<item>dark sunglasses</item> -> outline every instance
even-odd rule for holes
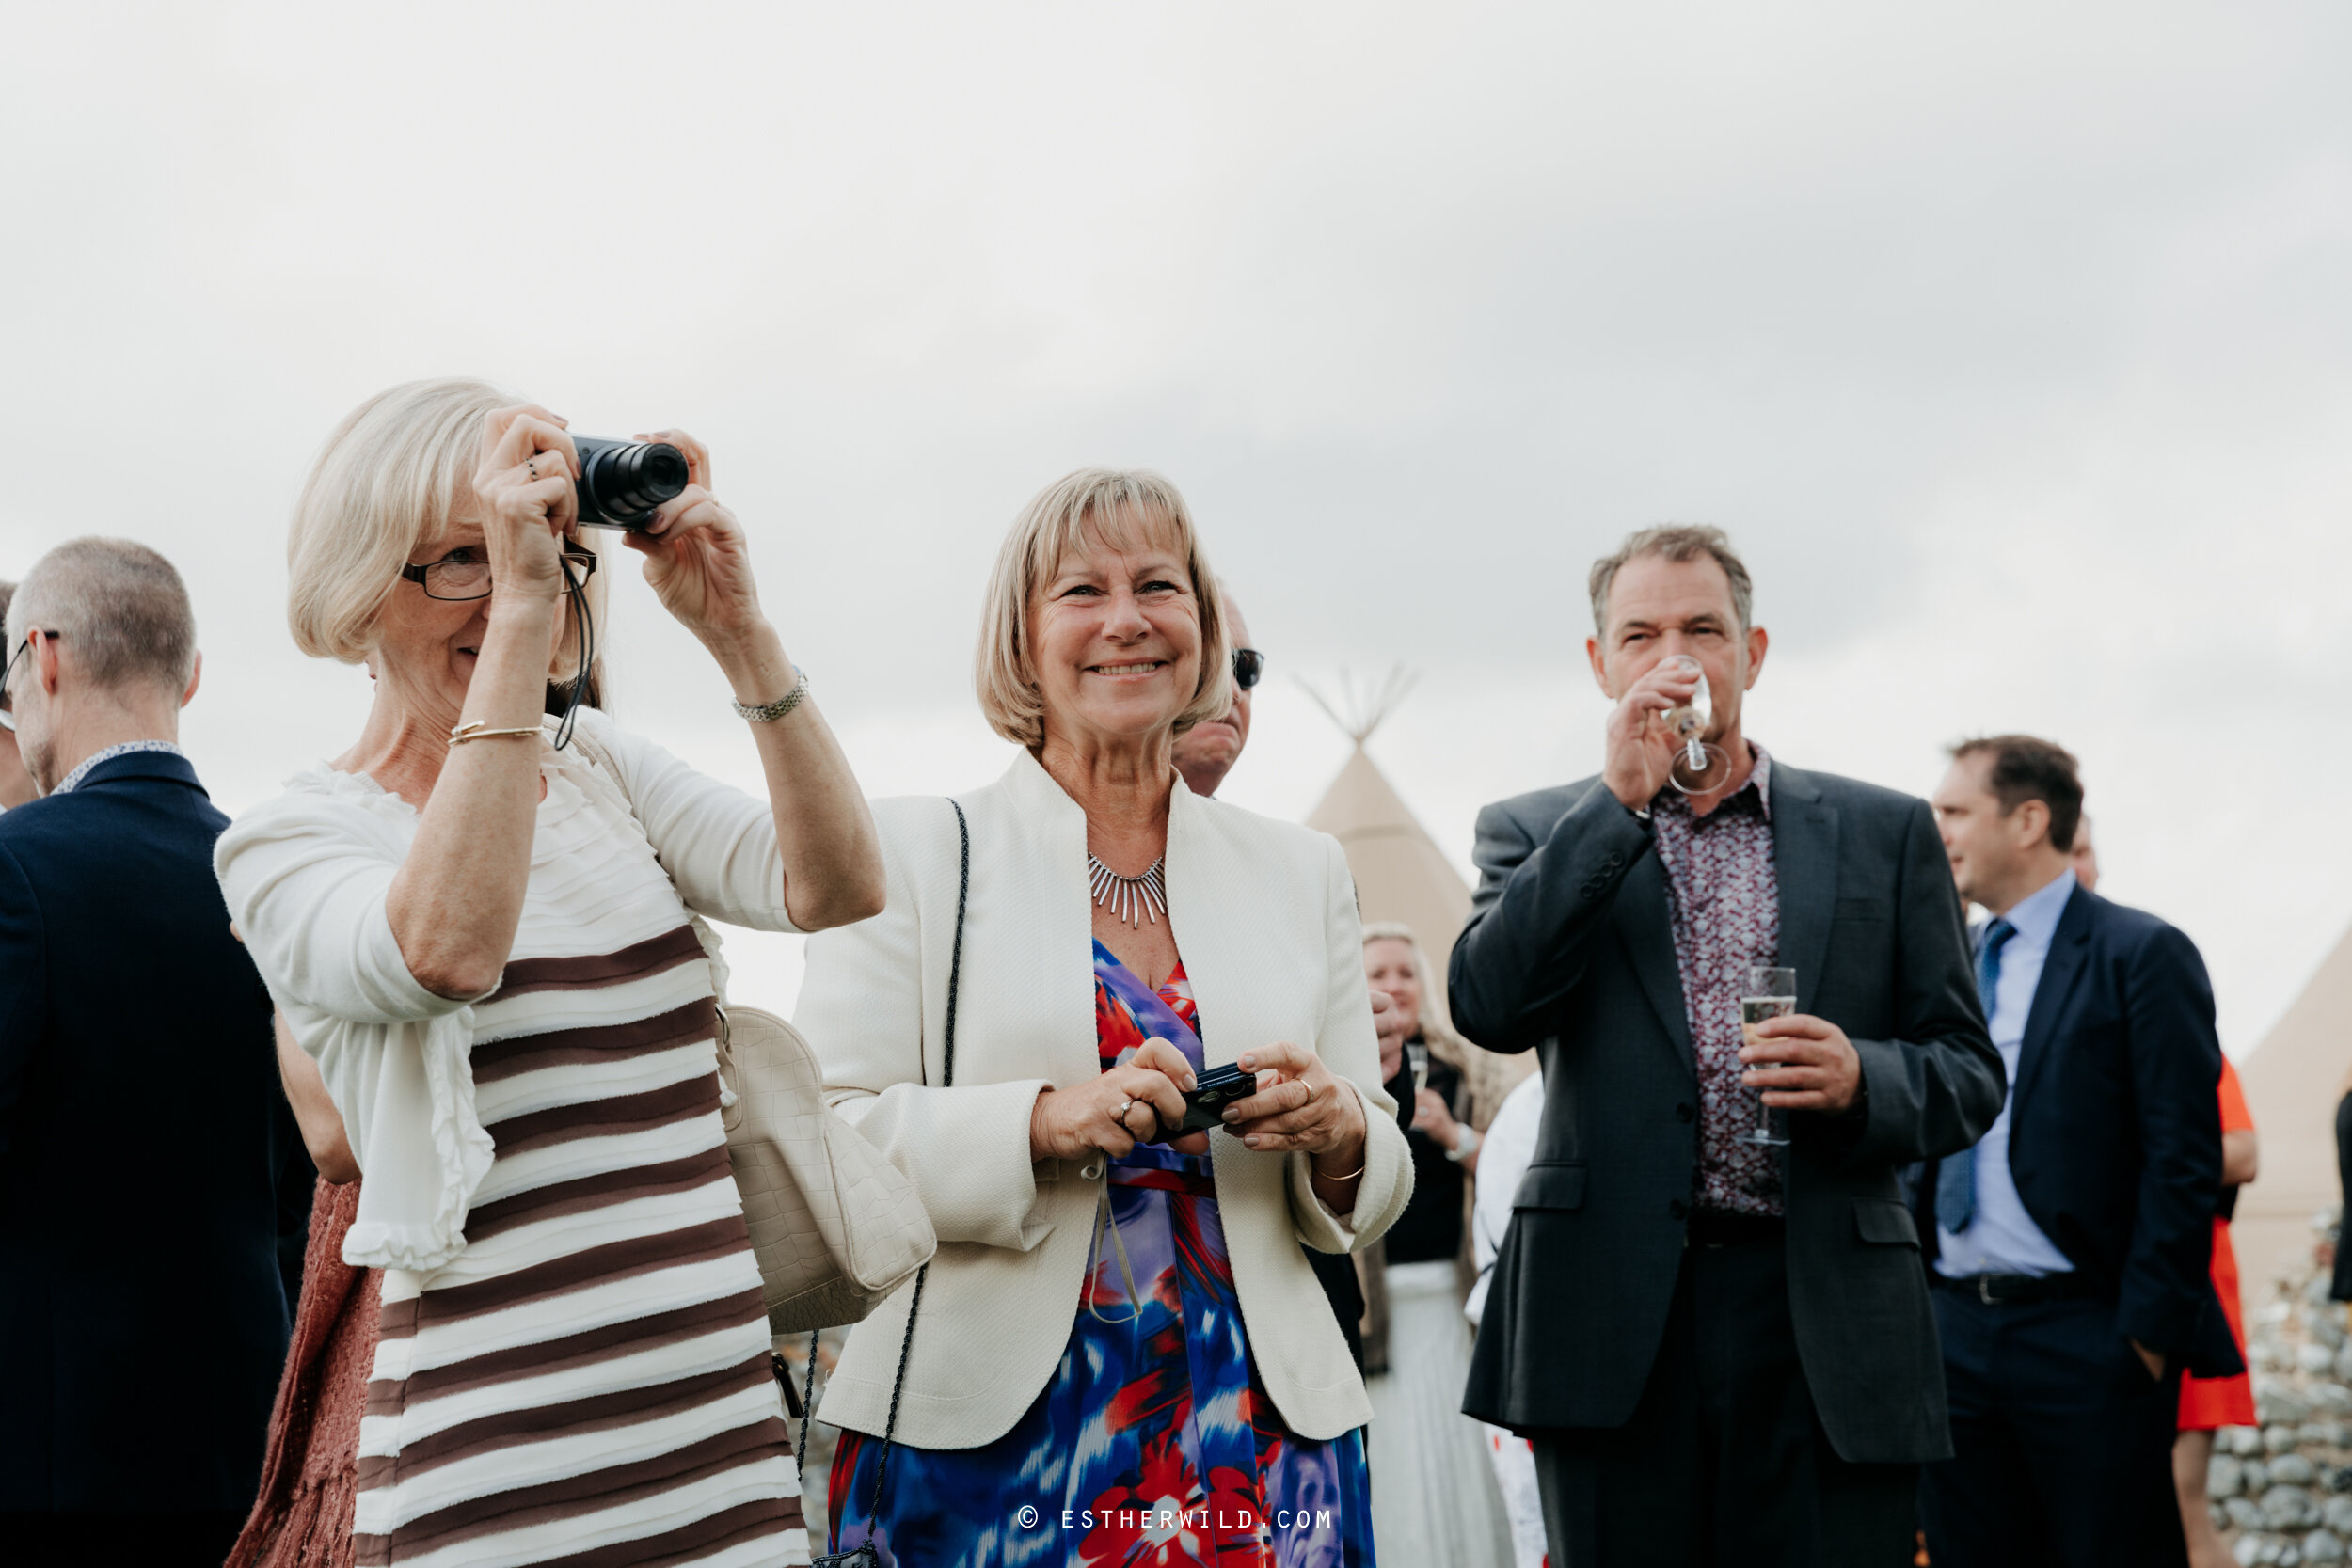
[[[1260,651],[1250,648],[1238,648],[1233,651],[1232,659],[1233,676],[1236,686],[1244,691],[1252,690],[1263,677],[1266,657]]]
[[[62,635],[60,631],[44,628],[29,628],[27,636],[8,660],[5,670],[0,672],[0,729],[14,734],[16,727],[12,700],[8,693],[16,666],[29,648],[31,630],[37,630],[53,641],[60,639]]]

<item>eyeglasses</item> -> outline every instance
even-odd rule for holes
[[[1263,678],[1265,657],[1262,652],[1251,648],[1238,648],[1233,651],[1232,663],[1234,682],[1239,689],[1245,691],[1252,689]]]
[[[17,728],[12,701],[8,693],[16,665],[29,648],[32,630],[39,630],[42,636],[54,641],[63,637],[60,631],[44,628],[30,628],[26,637],[9,659],[4,671],[0,671],[0,729],[13,734]]]
[[[403,565],[400,577],[421,586],[428,597],[445,601],[473,601],[490,596],[492,586],[489,562],[446,560],[423,564],[410,563]],[[597,558],[594,553],[566,551],[561,559],[579,569],[579,578],[583,581],[596,571]]]

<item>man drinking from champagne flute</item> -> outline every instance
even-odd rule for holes
[[[1552,1560],[1586,1568],[1629,1564],[1899,1564],[1911,1560],[1918,1466],[1951,1453],[1934,1324],[1899,1167],[1972,1145],[1999,1112],[2005,1082],[1977,1002],[1960,911],[1929,806],[1920,800],[1776,761],[1744,736],[1740,707],[1768,651],[1746,568],[1720,530],[1677,527],[1641,531],[1593,568],[1590,666],[1612,708],[1600,776],[1487,806],[1478,819],[1475,910],[1452,956],[1450,993],[1458,1028],[1490,1050],[1540,1052],[1548,1093],[1536,1147],[1497,1257],[1464,1409],[1534,1438]],[[1743,1045],[1743,999],[1772,1002],[1792,983],[1793,1011],[1765,1006]]]

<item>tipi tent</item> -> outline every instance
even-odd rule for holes
[[[1367,753],[1366,742],[1408,689],[1410,682],[1400,671],[1368,697],[1334,702],[1310,688],[1310,693],[1354,743],[1354,751],[1307,820],[1307,825],[1338,838],[1349,862],[1364,923],[1398,921],[1413,927],[1434,966],[1424,1010],[1450,1026],[1445,996],[1445,968],[1454,942],[1468,920],[1471,890]],[[1479,1050],[1469,1072],[1477,1120],[1486,1121],[1503,1096],[1537,1066],[1534,1053],[1506,1057]]]
[[[2249,1306],[2276,1275],[2309,1254],[2313,1213],[2342,1201],[2334,1144],[2334,1111],[2352,1073],[2352,932],[2347,930],[2295,1003],[2241,1067],[2241,1078],[2260,1137],[2260,1173],[2241,1194],[2232,1232]]]

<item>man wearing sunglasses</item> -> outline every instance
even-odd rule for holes
[[[1174,763],[1194,795],[1213,797],[1247,745],[1250,725],[1253,692],[1263,674],[1265,657],[1251,645],[1251,639],[1235,603],[1229,594],[1223,598],[1223,610],[1233,648],[1232,662],[1232,706],[1227,717],[1196,724],[1175,739]]]
[[[1254,689],[1263,675],[1265,656],[1256,648],[1237,605],[1229,594],[1222,599],[1225,621],[1233,644],[1232,705],[1227,718],[1199,723],[1176,738],[1174,762],[1193,794],[1213,797],[1241,755],[1249,736]],[[1360,1326],[1365,1302],[1351,1257],[1302,1248],[1327,1296],[1359,1371],[1364,1366]],[[1391,1010],[1388,997],[1375,990],[1375,1025],[1388,1046]]]
[[[40,792],[24,767],[15,735],[13,715],[5,693],[0,693],[0,812],[16,807],[37,798]],[[0,581],[0,625],[4,625],[16,587],[12,582]]]
[[[277,1080],[270,996],[235,935],[212,866],[214,842],[228,825],[176,743],[180,710],[199,684],[194,619],[182,578],[164,557],[129,540],[78,539],[57,546],[32,568],[8,609],[4,676],[13,730],[41,798],[0,816],[0,1557],[14,1561],[220,1562],[256,1490],[271,1404],[292,1323],[279,1253],[281,1181],[311,1180]]]

